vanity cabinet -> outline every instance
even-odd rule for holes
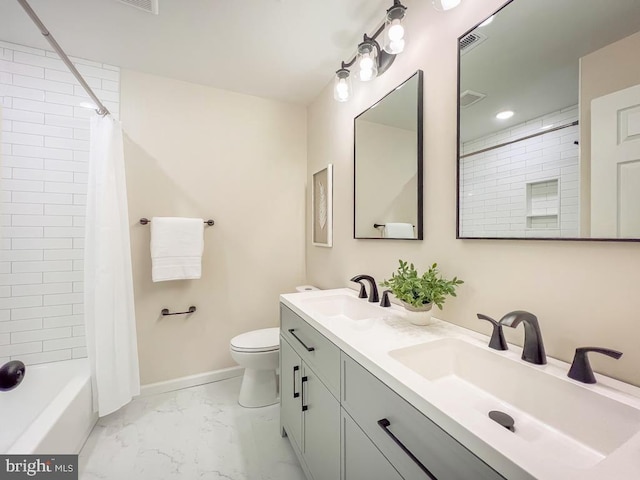
[[[309,480],[504,480],[504,478],[349,356],[287,307],[281,304],[281,340],[280,359],[281,424],[283,433],[287,434]]]
[[[349,413],[364,433],[400,474],[404,479],[461,480],[504,480],[504,478],[392,390],[347,355],[342,352],[342,373],[344,381],[341,400],[343,409]]]
[[[312,480],[336,480],[340,478],[340,405],[339,401],[340,369],[340,350],[323,336],[287,308],[281,305],[280,378],[281,406],[281,424],[283,432],[288,435],[306,473]]]

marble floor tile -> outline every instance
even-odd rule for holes
[[[279,435],[279,405],[253,409],[242,408],[237,403],[241,377],[191,388],[137,399],[120,410],[99,420],[80,454],[80,480],[197,480],[305,480],[304,475],[287,439]]]

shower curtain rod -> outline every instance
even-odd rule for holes
[[[66,54],[28,3],[27,0],[17,0],[22,7],[31,19],[36,25],[42,34],[71,72],[89,96],[95,103],[97,106],[96,112],[100,115],[104,116],[110,113],[108,109],[104,105],[95,94]]]
[[[555,127],[546,129],[542,131],[526,136],[499,144],[466,154],[460,156],[459,158],[462,159],[482,153],[493,150],[516,143],[550,133],[559,130],[573,126],[580,125],[578,120],[565,124]],[[579,144],[576,140],[575,145]]]

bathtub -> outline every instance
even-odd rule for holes
[[[0,394],[0,452],[12,454],[49,454],[78,453],[97,420],[97,415],[92,410],[92,394],[88,360],[86,358],[38,365],[27,366],[24,380],[16,389]]]

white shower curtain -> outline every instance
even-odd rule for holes
[[[96,114],[91,120],[90,160],[86,216],[84,276],[85,286],[85,318],[88,353],[92,372],[94,410],[103,416],[115,411],[127,403],[140,392],[140,386],[132,276],[126,184],[124,167],[123,136],[120,122],[108,115],[103,117]]]

